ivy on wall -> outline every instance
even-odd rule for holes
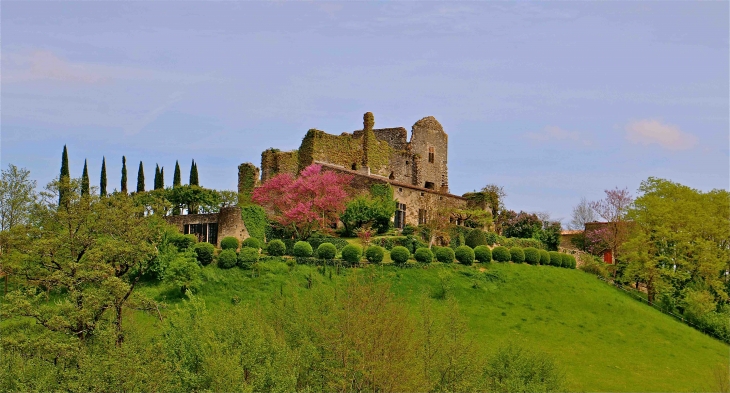
[[[241,207],[241,211],[242,219],[250,236],[259,240],[265,243],[265,234],[268,223],[264,209],[260,206],[253,204]]]

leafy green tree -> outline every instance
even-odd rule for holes
[[[105,196],[107,195],[107,174],[106,170],[105,157],[103,157],[101,169],[100,180],[100,196],[104,197]]]
[[[0,178],[0,230],[8,230],[18,225],[25,224],[29,222],[33,206],[37,199],[35,190],[36,182],[30,179],[30,171],[24,168],[19,168],[15,165],[9,164],[7,169],[2,171]]]
[[[370,225],[380,233],[384,233],[389,229],[390,221],[395,211],[395,201],[393,197],[393,191],[390,185],[386,184],[376,184],[371,187],[369,194],[359,195],[349,203],[340,218],[344,225],[346,234],[352,235],[358,228],[362,228]]]
[[[141,193],[145,191],[145,182],[143,165],[142,161],[140,161],[137,178],[137,187],[136,192]]]
[[[3,263],[19,276],[26,278],[25,286],[8,294],[2,306],[2,319],[27,317],[48,331],[63,335],[70,335],[82,340],[95,335],[96,330],[104,323],[107,312],[113,312],[112,322],[118,345],[124,340],[122,325],[125,308],[130,304],[142,305],[151,302],[135,291],[138,281],[147,272],[156,254],[156,246],[164,224],[153,217],[145,217],[132,199],[120,194],[102,200],[93,196],[83,202],[76,192],[69,193],[68,202],[59,208],[46,202],[55,198],[59,191],[59,182],[53,182],[44,195],[45,202],[36,210],[38,225],[29,229],[26,244],[12,251]],[[47,300],[47,293],[53,293],[57,299],[54,303]],[[74,186],[77,191],[79,186],[76,181]]]
[[[81,192],[81,196],[90,195],[90,189],[88,171],[87,165],[87,161],[85,159],[82,175]]]
[[[62,156],[62,163],[60,171],[59,182],[59,206],[63,205],[65,200],[68,196],[70,185],[70,174],[68,158],[68,154],[66,145],[64,145]]]
[[[127,186],[127,173],[126,162],[126,158],[127,157],[123,156],[122,163],[123,163],[121,173],[121,192],[126,195],[128,191]]]
[[[176,161],[174,173],[173,183],[173,187],[177,187],[181,185],[181,172],[180,167],[178,161]]]
[[[173,215],[175,211],[179,212],[183,209],[187,209],[189,214],[208,213],[217,212],[221,204],[220,195],[217,191],[203,188],[198,186],[184,185],[165,190],[165,198],[173,205]]]

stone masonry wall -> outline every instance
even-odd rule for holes
[[[413,125],[410,145],[412,153],[419,158],[417,183],[413,183],[421,187],[425,187],[427,181],[433,184],[436,190],[440,190],[444,192],[448,192],[448,174],[447,159],[448,137],[441,125],[434,117],[430,116],[420,120]],[[429,162],[429,149],[433,147],[434,155],[434,163]]]

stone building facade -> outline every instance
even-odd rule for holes
[[[234,237],[241,241],[249,237],[248,232],[243,221],[240,207],[223,207],[218,213],[177,215],[165,217],[168,223],[177,226],[181,233],[186,234],[195,234],[199,242],[207,242],[220,247],[220,241],[226,237]]]
[[[289,173],[295,176],[304,168],[314,163],[322,165],[323,169],[345,173],[353,176],[352,187],[363,192],[369,190],[371,185],[377,183],[386,183],[392,185],[397,205],[394,223],[397,228],[401,228],[406,224],[416,225],[425,223],[429,213],[442,206],[461,208],[467,205],[467,199],[449,193],[448,178],[448,136],[439,122],[433,117],[426,117],[416,122],[412,127],[410,140],[404,127],[373,129],[374,117],[369,112],[364,115],[363,130],[333,135],[311,128],[304,137],[299,149],[285,152],[274,149],[263,151],[261,159],[261,180],[254,176],[259,173],[253,164],[247,163],[239,166],[239,193],[243,199],[249,198],[254,186],[280,173]]]

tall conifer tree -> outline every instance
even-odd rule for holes
[[[156,164],[155,173],[154,177],[153,190],[156,190],[160,188],[159,185],[160,169],[158,164]]]
[[[181,185],[181,174],[180,167],[178,161],[176,161],[174,173],[173,186],[174,187],[176,187]]]
[[[100,195],[102,196],[106,196],[107,194],[107,178],[105,161],[105,157],[103,157],[101,169],[100,182]]]
[[[138,171],[137,182],[137,187],[136,192],[140,193],[145,191],[145,182],[143,164],[141,160],[140,162]]]
[[[87,160],[85,159],[83,171],[82,175],[81,192],[81,196],[88,196],[90,193],[90,188],[88,172],[87,164]]]
[[[190,176],[189,183],[191,185],[199,186],[199,182],[197,166],[194,160],[193,159],[191,166]]]
[[[160,189],[164,189],[165,188],[164,181],[164,168],[163,166],[160,170]]]
[[[121,174],[121,192],[125,194],[127,194],[127,173],[126,162],[126,158],[124,155],[122,160],[123,164]]]
[[[64,145],[62,156],[62,163],[60,172],[59,183],[59,207],[67,197],[70,190],[70,175],[68,159],[67,147],[68,146]]]

